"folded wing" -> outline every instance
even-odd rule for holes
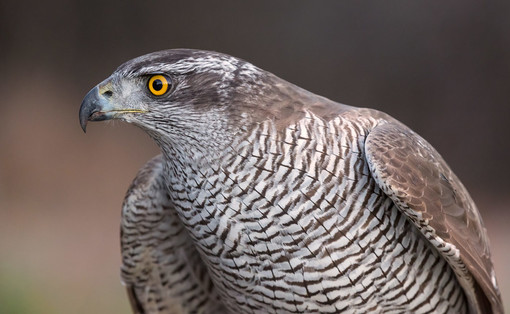
[[[477,208],[465,188],[443,159],[431,145],[418,135],[403,125],[396,122],[391,122],[377,126],[371,131],[366,140],[365,153],[372,174],[381,188],[416,226],[433,246],[440,252],[454,270],[461,285],[469,301],[471,310],[478,313],[503,313],[503,307],[492,264],[487,235]]]

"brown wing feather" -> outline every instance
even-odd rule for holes
[[[503,307],[492,264],[487,234],[477,208],[465,188],[436,150],[425,140],[408,128],[397,122],[391,122],[378,126],[369,132],[365,145],[365,151],[371,172],[382,189],[410,219],[447,260],[454,270],[471,304],[471,308],[478,312],[487,313],[503,313]]]

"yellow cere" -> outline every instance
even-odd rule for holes
[[[158,96],[162,95],[167,91],[169,87],[169,83],[166,77],[162,75],[154,75],[149,79],[148,86],[149,89],[152,94]]]

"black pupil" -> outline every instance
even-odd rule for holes
[[[152,86],[154,90],[159,91],[163,88],[163,82],[159,79],[157,79],[153,81],[153,86]]]

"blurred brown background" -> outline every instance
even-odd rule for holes
[[[377,108],[389,113],[415,129],[439,150],[471,192],[484,218],[492,242],[495,265],[506,306],[510,310],[510,229],[509,196],[510,122],[510,2],[452,1],[445,2],[413,1],[377,1],[340,3],[336,1],[164,1],[60,1],[1,1],[0,9],[0,313],[128,313],[128,303],[119,280],[119,230],[120,208],[124,193],[139,167],[158,151],[150,139],[135,127],[119,123],[90,124],[87,135],[80,130],[77,113],[82,98],[90,88],[108,76],[119,64],[139,55],[161,49],[183,47],[215,50],[241,57],[302,87],[335,100],[357,106]]]

